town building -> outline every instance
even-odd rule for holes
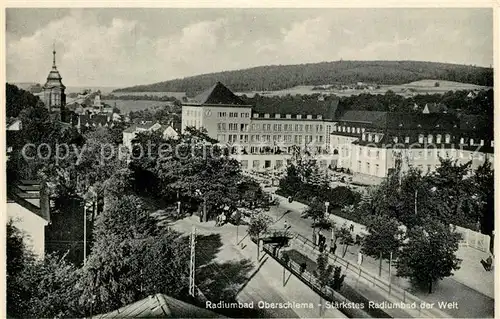
[[[179,136],[178,132],[174,129],[172,125],[161,125],[160,123],[149,121],[144,121],[141,123],[132,125],[123,131],[123,145],[130,150],[132,150],[133,143],[138,133],[145,132],[161,132],[163,139],[175,139]]]
[[[50,222],[50,212],[48,192],[44,183],[25,180],[14,183],[9,183],[7,189],[7,214],[8,220],[12,220],[14,226],[20,230],[23,234],[24,243],[38,258],[43,258],[45,254],[45,228]]]
[[[50,71],[46,82],[42,88],[41,99],[45,106],[48,110],[52,118],[59,121],[64,120],[62,115],[64,112],[64,108],[66,104],[66,96],[65,91],[66,87],[62,84],[62,77],[57,69],[56,62],[56,52],[54,47],[53,52],[53,63],[51,71]]]
[[[265,171],[283,171],[289,161],[293,161],[298,152],[314,157],[322,168],[342,168],[351,173],[377,178],[383,178],[396,168],[407,169],[412,166],[420,168],[424,173],[435,170],[439,165],[439,157],[457,159],[461,164],[471,160],[473,170],[486,160],[493,161],[493,123],[488,117],[468,115],[459,116],[447,113],[447,106],[430,104],[426,105],[422,113],[408,113],[365,111],[341,111],[337,104],[332,103],[325,114],[279,114],[259,113],[219,82],[182,106],[182,130],[191,127],[206,130],[208,135],[223,145],[231,149],[231,154],[240,161],[244,170]]]
[[[238,157],[244,169],[251,170],[283,170],[286,166],[287,161],[291,161],[296,145],[312,153],[327,155],[331,125],[325,121],[322,114],[275,114],[254,112],[252,106],[247,104],[221,83],[217,81],[215,85],[182,105],[182,122],[181,126],[184,131],[186,127],[202,128],[206,129],[208,136],[231,148],[233,155]]]

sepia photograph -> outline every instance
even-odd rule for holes
[[[495,318],[494,81],[494,11],[492,7],[372,8],[225,7],[139,7],[134,7],[5,7],[5,81],[3,174],[5,233],[5,318]]]

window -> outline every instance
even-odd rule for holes
[[[225,142],[225,135],[223,134],[218,134],[217,136],[217,140],[220,142]]]
[[[359,135],[360,132],[360,130],[359,126],[356,130],[356,131]]]
[[[282,125],[280,124],[278,124],[278,131],[282,131]]]
[[[410,140],[409,136],[406,136],[405,139],[405,143],[409,143],[410,141]]]
[[[368,141],[371,142],[372,142],[372,134],[368,134]]]
[[[427,142],[430,143],[428,144],[433,143],[433,135],[431,134],[429,134],[427,140]]]
[[[394,143],[398,143],[398,137],[396,136],[394,137],[393,138]]]
[[[423,134],[419,134],[418,141],[419,143],[423,143],[424,137],[424,135]]]
[[[375,175],[378,176],[379,172],[379,164],[376,164],[375,167]]]
[[[220,131],[222,130],[222,123],[218,123],[217,126],[217,130]]]
[[[253,160],[252,167],[255,168],[260,168],[260,161],[258,160]]]
[[[341,131],[341,127],[339,126],[337,126],[336,129],[336,131],[340,132]]]
[[[323,143],[323,136],[319,136],[319,142],[322,143]]]
[[[365,141],[366,139],[366,135],[364,132],[362,135],[362,140]]]
[[[256,142],[260,142],[260,135],[256,135],[255,138],[255,140]]]
[[[241,163],[241,165],[243,169],[247,169],[248,167],[248,160],[242,160]]]
[[[363,132],[365,132],[365,128],[361,128],[361,132],[365,133]]]
[[[344,126],[342,126],[342,132],[346,132],[346,127]]]
[[[484,140],[481,139],[480,142],[480,146],[483,146],[484,144]]]
[[[440,144],[441,142],[441,138],[442,138],[441,134],[438,134],[436,137],[436,143]]]
[[[464,137],[460,138],[460,144],[464,144],[464,138],[462,138]]]
[[[470,144],[471,146],[474,145],[474,140],[472,137],[470,140]]]
[[[366,167],[366,173],[369,174],[370,174],[370,163],[369,162],[365,163],[367,164]]]
[[[347,132],[350,133],[351,132],[351,128],[349,127],[347,127]]]
[[[446,134],[445,137],[445,143],[448,143],[446,144],[450,143],[450,134]]]
[[[264,167],[265,168],[270,168],[271,166],[271,161],[269,160],[265,160]]]
[[[379,142],[379,135],[378,134],[374,134],[374,140],[376,143]]]

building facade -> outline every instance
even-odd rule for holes
[[[493,122],[487,118],[480,116],[458,116],[446,113],[446,107],[426,107],[424,113],[409,113],[362,111],[339,111],[336,106],[326,114],[259,114],[219,82],[182,106],[182,130],[191,127],[206,129],[208,135],[232,149],[232,153],[242,164],[243,170],[283,170],[298,152],[314,156],[321,167],[342,168],[352,173],[382,178],[398,167],[404,170],[412,166],[419,167],[423,172],[434,171],[439,164],[439,157],[456,159],[462,163],[472,161],[472,170],[487,160],[493,161]]]

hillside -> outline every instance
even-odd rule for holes
[[[489,68],[452,64],[429,62],[407,61],[336,61],[296,65],[279,65],[263,66],[240,70],[206,74],[151,84],[129,87],[115,90],[112,92],[185,92],[191,96],[209,87],[219,80],[233,91],[238,92],[281,90],[299,85],[317,85],[337,83],[350,84],[348,83],[364,82],[385,85],[397,85],[427,79],[433,79],[468,83],[485,86],[493,86],[493,70]]]

